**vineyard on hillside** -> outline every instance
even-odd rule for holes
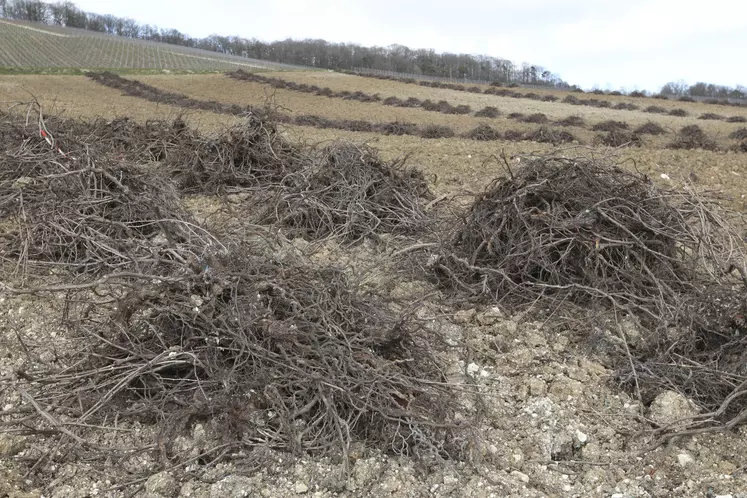
[[[282,69],[282,64],[245,58],[178,46],[99,34],[80,30],[29,24],[0,20],[0,68],[12,68],[16,69],[33,68],[65,69],[70,68],[100,68],[142,70],[205,71],[216,71],[265,68]]]

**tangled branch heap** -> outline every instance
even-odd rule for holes
[[[436,266],[442,282],[515,305],[527,305],[544,296],[572,302],[584,306],[601,301],[624,308],[642,311],[643,315],[669,322],[675,317],[683,296],[702,293],[704,285],[730,281],[725,272],[730,262],[740,261],[739,245],[715,210],[694,193],[661,190],[646,177],[594,161],[550,157],[531,159],[512,177],[495,181],[474,203],[456,233],[449,252],[443,254]]]
[[[196,137],[177,148],[165,163],[169,175],[174,178],[180,189],[188,193],[216,193],[230,187],[242,188],[267,186],[281,183],[286,176],[303,168],[309,161],[308,152],[284,139],[278,131],[276,122],[266,113],[253,112],[248,114],[242,124],[229,127],[217,135],[210,137]]]
[[[668,144],[668,148],[677,149],[689,149],[718,150],[718,146],[713,138],[709,136],[697,125],[689,125],[682,128],[677,132],[673,141]]]
[[[279,192],[277,201],[266,217],[277,222],[302,236],[314,239],[337,237],[349,242],[354,242],[376,233],[409,234],[424,226],[426,219],[423,200],[432,197],[422,172],[404,167],[405,158],[388,163],[381,160],[375,150],[348,143],[338,143],[320,151],[314,164],[287,179],[284,187]]]
[[[497,302],[511,309],[524,308],[540,303],[553,309],[592,310],[607,316],[625,314],[641,326],[646,335],[645,345],[634,351],[634,357],[622,357],[617,380],[649,401],[663,389],[678,389],[701,404],[710,414],[695,422],[694,427],[723,427],[714,420],[726,420],[728,428],[742,422],[747,415],[747,374],[742,366],[747,344],[745,287],[747,282],[742,241],[721,215],[723,211],[694,192],[658,188],[649,178],[598,161],[557,157],[530,158],[515,174],[497,180],[474,202],[449,244],[433,262],[433,270],[443,286],[464,291],[477,298]]]
[[[4,118],[2,125],[3,168],[0,172],[0,217],[7,227],[0,240],[0,257],[25,269],[29,265],[66,269],[79,274],[97,274],[114,271],[148,272],[164,265],[182,265],[204,256],[204,251],[216,241],[207,232],[197,226],[182,208],[176,192],[169,184],[150,173],[146,168],[123,162],[101,153],[108,145],[120,154],[141,156],[149,152],[155,144],[144,139],[149,136],[147,129],[137,128],[113,135],[114,125],[99,127],[101,123],[77,124],[65,134],[50,139],[51,145],[38,137],[33,138],[29,128]],[[40,117],[38,127],[31,128],[48,136],[45,121]],[[132,147],[128,139],[134,137],[145,143]],[[84,141],[90,137],[102,139],[90,146]]]
[[[87,343],[64,372],[29,373],[44,380],[34,390],[37,402],[76,410],[79,423],[102,424],[119,414],[147,421],[207,416],[219,419],[224,438],[249,446],[261,444],[288,451],[338,452],[346,454],[352,441],[361,440],[398,453],[429,451],[445,454],[459,446],[452,389],[445,382],[434,352],[434,336],[425,334],[407,314],[398,313],[378,298],[359,294],[340,270],[287,263],[282,265],[252,258],[244,248],[225,258],[217,258],[204,270],[171,282],[149,283],[127,293],[107,316],[79,320],[75,328],[86,333]]]

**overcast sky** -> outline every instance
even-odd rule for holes
[[[713,0],[698,3],[685,0],[629,0],[618,2],[599,0],[523,0],[517,1],[455,0],[247,0],[76,0],[76,4],[86,11],[134,18],[139,22],[177,29],[191,36],[202,37],[212,34],[233,35],[270,41],[288,38],[321,38],[330,41],[385,46],[396,43],[415,48],[432,48],[440,52],[479,53],[544,66],[568,81],[586,88],[597,86],[606,89],[657,89],[666,82],[682,79],[689,83],[704,81],[726,85],[747,84],[747,65],[743,62],[747,41],[747,1]]]

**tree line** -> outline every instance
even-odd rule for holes
[[[711,84],[710,83],[698,82],[690,86],[682,80],[677,82],[670,82],[664,85],[661,90],[661,94],[674,97],[683,97],[687,96],[694,97],[705,97],[717,99],[723,99],[730,98],[743,99],[747,98],[747,87],[742,85],[738,85],[734,88],[727,86]]]
[[[402,45],[394,45],[387,47],[368,47],[350,43],[332,43],[319,39],[293,40],[266,42],[253,38],[213,35],[203,38],[193,38],[175,29],[166,29],[147,24],[140,24],[132,19],[83,11],[70,1],[48,3],[38,0],[0,0],[0,16],[10,19],[43,23],[59,26],[75,28],[126,37],[160,42],[262,60],[337,70],[350,70],[354,68],[362,68],[474,80],[484,80],[565,87],[569,87],[558,75],[541,66],[525,63],[518,65],[506,59],[482,55],[439,53],[431,49],[414,50]]]

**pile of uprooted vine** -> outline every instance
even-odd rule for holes
[[[647,345],[633,352],[625,351],[618,364],[618,380],[649,402],[663,388],[678,389],[701,405],[708,414],[691,422],[693,429],[732,427],[741,422],[746,408],[747,378],[739,360],[747,349],[747,326],[744,318],[747,307],[747,275],[742,240],[727,220],[723,209],[691,190],[660,189],[647,177],[596,159],[553,157],[529,157],[516,172],[507,165],[509,176],[495,180],[476,200],[430,265],[441,284],[473,299],[499,304],[510,310],[547,309],[561,317],[594,315],[595,323],[619,323],[623,317],[633,321],[645,333]]]

